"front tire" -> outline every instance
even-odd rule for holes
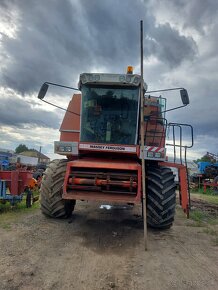
[[[66,218],[71,216],[73,210],[76,202],[75,200],[66,201],[62,199],[63,187],[64,179],[66,171],[67,160],[63,159],[64,160],[53,160],[48,166],[43,176],[41,185],[40,189],[41,197],[41,209],[42,213],[48,216],[55,218]]]
[[[148,225],[154,228],[164,229],[169,228],[172,226],[174,220],[176,204],[176,186],[173,173],[170,168],[158,166],[154,166],[152,167],[148,167],[147,172],[147,221]]]

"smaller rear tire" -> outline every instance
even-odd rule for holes
[[[33,194],[29,189],[26,194],[26,207],[28,208],[32,207],[33,203]]]

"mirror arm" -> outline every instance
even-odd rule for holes
[[[146,117],[151,117],[159,114],[160,113],[164,113],[178,109],[182,108],[187,106],[187,104],[173,108],[160,112],[156,112],[145,117],[148,118]]]
[[[61,85],[54,83],[49,82],[45,82],[42,86],[39,93],[38,98],[45,103],[46,103],[64,111],[69,112],[75,115],[79,116],[81,115],[77,113],[64,108],[47,101],[46,101],[43,99],[46,94],[46,93],[48,89],[49,85],[52,85],[65,88],[74,90],[78,90],[78,91],[80,90],[72,87]],[[44,86],[46,85],[45,91],[43,95],[42,93],[42,96],[40,96],[40,92],[43,91],[43,86]]]
[[[51,85],[65,88],[74,90],[81,91],[79,89],[67,86],[58,84],[57,83],[45,82],[45,84],[47,84]]]
[[[166,89],[158,90],[150,91],[146,91],[145,94],[150,93],[162,92],[167,91],[181,90],[185,88],[179,87],[177,88]]]
[[[42,101],[48,104],[57,108],[65,111],[76,115],[79,116],[81,115],[79,114],[74,112],[59,106],[51,103],[42,99]]]
[[[170,109],[166,110],[160,113],[163,113],[175,110],[181,108],[185,107],[188,105],[186,104],[181,106],[180,106]]]

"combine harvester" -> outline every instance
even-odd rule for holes
[[[180,184],[180,199],[183,210],[188,216],[189,210],[189,194],[187,178],[187,169],[182,161],[178,164],[174,162],[168,163],[167,160],[165,143],[167,128],[171,128],[172,132],[178,128],[180,133],[180,144],[176,144],[175,133],[172,145],[174,149],[185,147],[185,157],[188,146],[182,146],[182,131],[184,127],[190,129],[193,146],[193,130],[191,126],[186,124],[168,123],[164,113],[189,105],[189,99],[187,91],[183,88],[175,88],[148,92],[143,79],[143,25],[141,21],[141,75],[133,74],[132,67],[128,67],[127,74],[81,73],[79,80],[79,89],[82,93],[74,94],[69,104],[60,129],[60,141],[55,141],[55,153],[66,156],[66,159],[52,161],[45,171],[41,186],[41,209],[43,214],[56,218],[69,217],[74,209],[76,200],[86,200],[136,204],[142,204],[144,216],[144,223],[145,237],[147,224],[155,228],[168,228],[172,226],[174,219],[176,203],[176,187],[173,173],[170,167],[174,167],[178,169]],[[166,110],[166,98],[153,96],[153,94],[168,90],[173,91],[180,90],[183,105],[178,107]],[[71,89],[75,88],[46,82],[41,87],[38,98],[43,100],[50,84]]]

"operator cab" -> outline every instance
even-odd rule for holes
[[[140,86],[141,76],[134,74],[96,74],[84,73],[80,75],[79,88],[82,93],[82,98],[80,142],[88,142],[101,144],[123,144],[136,145],[138,136],[138,125],[140,96]]]

